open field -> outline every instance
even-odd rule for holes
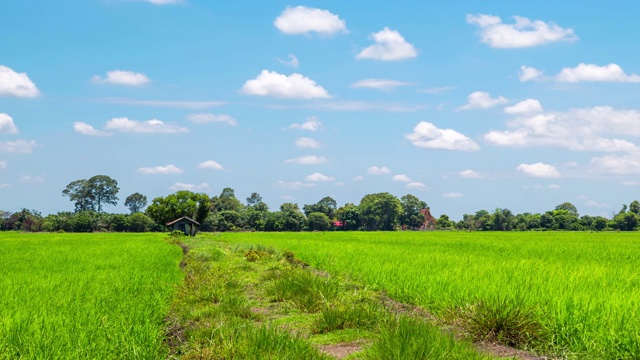
[[[290,250],[313,266],[335,274],[351,276],[378,290],[383,290],[396,299],[422,306],[439,316],[468,327],[473,333],[474,325],[483,325],[487,317],[504,318],[515,317],[529,333],[514,341],[514,345],[557,356],[579,359],[637,359],[640,355],[640,241],[635,233],[492,233],[432,232],[352,233],[328,232],[321,233],[223,233],[219,239],[233,243],[258,244]],[[500,340],[510,342],[510,338],[503,334]]]
[[[164,343],[164,318],[168,310],[171,294],[183,277],[178,265],[183,255],[180,248],[165,241],[163,234],[25,234],[8,232],[0,234],[0,350],[0,359],[156,359],[166,357],[167,349]]]

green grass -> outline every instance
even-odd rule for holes
[[[293,251],[299,258],[313,266],[341,276],[350,276],[377,290],[383,290],[397,300],[420,305],[444,318],[457,313],[458,319],[450,319],[467,328],[471,333],[483,327],[497,339],[525,348],[533,348],[543,353],[577,359],[638,359],[640,354],[640,238],[634,233],[582,233],[560,232],[497,233],[483,232],[392,232],[362,233],[327,232],[323,233],[226,233],[219,236],[221,240],[239,244],[260,244]],[[508,334],[514,328],[517,335]]]
[[[174,287],[183,277],[178,265],[182,256],[180,248],[165,241],[163,234],[25,234],[9,232],[0,234],[0,359],[157,359],[165,357],[168,350],[164,342],[164,318],[167,312]]]

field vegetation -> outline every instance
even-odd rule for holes
[[[183,277],[179,267],[182,255],[180,248],[164,240],[165,236],[158,234],[29,234],[5,232],[0,234],[0,324],[0,359],[160,359],[166,356],[168,349],[165,343],[164,319],[169,309],[170,299],[175,287]]]

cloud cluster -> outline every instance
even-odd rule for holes
[[[526,100],[519,102],[512,106],[504,108],[504,112],[508,114],[516,115],[521,114],[533,114],[542,112],[543,108],[539,100],[533,99],[526,99]]]
[[[423,121],[414,127],[413,133],[406,135],[406,138],[411,141],[412,144],[418,147],[432,149],[454,150],[461,151],[478,151],[480,148],[476,143],[466,136],[452,129],[439,129],[434,124]]]
[[[18,73],[6,66],[0,65],[0,97],[5,96],[25,98],[32,98],[40,95],[40,91],[31,80],[26,73]]]
[[[522,66],[519,78],[521,82],[543,80],[550,80],[558,82],[572,83],[589,82],[613,82],[636,83],[640,82],[640,75],[634,74],[627,74],[619,65],[612,63],[602,66],[591,64],[581,63],[575,67],[564,67],[557,75],[550,77],[544,77],[544,72],[533,67]]]
[[[176,183],[169,187],[169,189],[176,191],[185,190],[194,191],[192,192],[201,191],[206,191],[210,190],[210,187],[208,183],[204,182],[200,184],[192,184],[188,183],[176,182]]]
[[[502,96],[496,98],[492,98],[488,92],[477,91],[472,93],[468,97],[468,103],[460,108],[460,110],[486,109],[499,105],[508,103],[510,101]]]
[[[108,120],[104,127],[104,131],[96,129],[89,124],[82,122],[74,122],[73,127],[76,132],[84,135],[95,136],[109,136],[113,134],[112,132],[131,133],[182,133],[190,131],[186,128],[173,124],[166,123],[160,120],[154,119],[145,121],[131,120],[125,117],[121,118],[115,118]]]
[[[220,164],[217,162],[213,160],[208,160],[198,164],[197,168],[198,167],[200,169],[205,169],[220,170],[224,170],[224,167]]]
[[[142,167],[138,169],[139,173],[147,175],[166,174],[179,174],[185,171],[172,164],[170,164],[165,166],[146,167]]]
[[[215,123],[224,123],[231,126],[236,126],[238,123],[236,119],[229,115],[225,114],[198,113],[194,114],[187,115],[187,120],[194,123],[198,124]]]
[[[329,161],[327,158],[320,156],[311,155],[309,156],[304,156],[285,160],[284,163],[292,164],[307,165],[313,165],[318,164],[325,163]]]
[[[356,55],[356,59],[367,59],[387,61],[394,61],[408,59],[417,57],[417,52],[413,45],[407,42],[399,32],[385,27],[384,29],[376,33],[370,34],[376,44],[374,44],[364,49]]]
[[[102,83],[118,85],[131,86],[141,86],[147,84],[151,81],[145,74],[131,71],[117,70],[107,71],[106,77],[103,78],[98,75],[93,76],[91,80],[95,83]]]
[[[295,144],[296,146],[302,148],[320,148],[321,144],[317,141],[313,139],[304,137],[303,137],[296,139]]]
[[[292,129],[296,129],[309,131],[313,132],[317,131],[321,128],[322,124],[320,120],[317,117],[313,116],[308,118],[305,122],[301,123],[295,123],[290,125],[289,128]]]
[[[500,17],[491,15],[481,14],[472,15],[468,13],[467,18],[467,23],[475,25],[479,27],[478,33],[482,42],[494,48],[520,48],[537,46],[549,43],[561,41],[576,41],[578,38],[570,27],[566,29],[551,22],[546,22],[539,20],[531,20],[525,17],[514,16],[515,23],[511,24],[505,24]]]
[[[13,141],[8,141],[0,142],[0,152],[7,153],[13,153],[28,154],[32,152],[38,146],[36,141],[32,140],[28,141],[26,140],[20,139]]]
[[[323,35],[332,35],[338,33],[348,33],[345,20],[341,19],[336,15],[326,10],[316,8],[301,6],[295,7],[287,7],[274,21],[274,26],[283,33],[288,34],[307,34],[314,32]]]
[[[540,163],[528,164],[521,164],[515,168],[521,172],[528,176],[542,178],[559,178],[561,175],[559,171],[552,165],[546,164],[539,162]]]
[[[462,171],[459,174],[460,177],[467,178],[481,178],[482,176],[482,175],[475,171],[470,169]]]
[[[308,182],[328,182],[333,181],[336,179],[332,176],[328,176],[318,172],[306,176],[305,180]]]
[[[314,81],[298,73],[294,73],[288,76],[274,71],[263,70],[256,78],[246,81],[241,90],[241,92],[248,95],[269,96],[280,98],[299,99],[330,98],[330,96],[325,89]]]
[[[380,167],[376,166],[371,166],[370,168],[369,166],[367,173],[371,175],[382,175],[391,173],[391,170],[384,166]]]

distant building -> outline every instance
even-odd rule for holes
[[[166,226],[170,228],[171,231],[182,231],[186,235],[191,236],[195,236],[200,226],[198,222],[186,216],[180,218],[167,223],[166,222]]]

